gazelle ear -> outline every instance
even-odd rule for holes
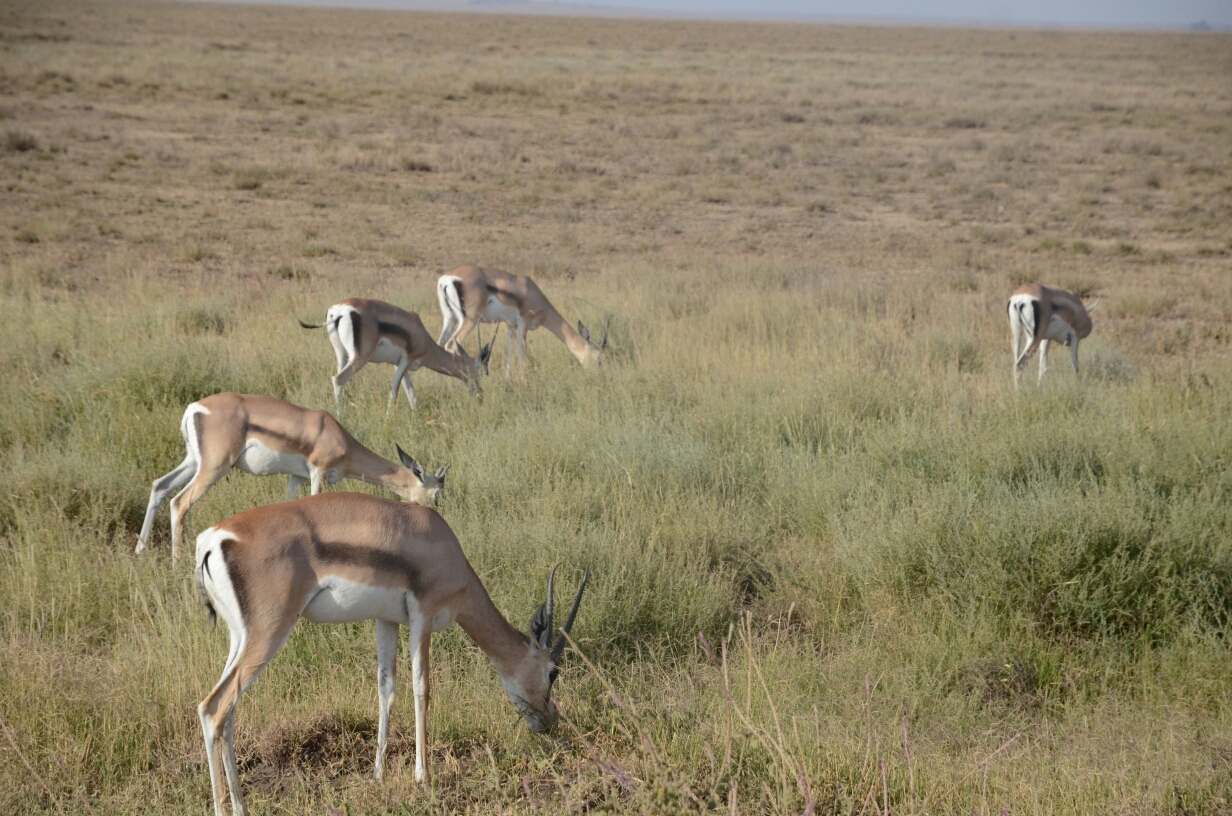
[[[579,319],[578,324],[578,333],[583,339],[589,343],[591,339],[589,331],[585,326]]]
[[[530,626],[530,636],[541,649],[547,649],[550,642],[551,632],[551,618],[546,603],[539,606],[533,616]]]
[[[435,475],[437,479],[443,483],[446,476],[450,469],[451,465],[450,463],[446,463],[445,465],[441,466],[438,470]]]
[[[396,449],[403,466],[409,469],[422,481],[425,475],[425,473],[420,463],[404,451],[400,446],[396,445]]]

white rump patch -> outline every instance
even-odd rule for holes
[[[235,638],[243,639],[246,632],[240,608],[221,549],[222,542],[230,540],[238,541],[237,535],[227,530],[209,527],[197,536],[195,552],[195,563],[200,567],[204,564],[202,571],[202,584],[216,612],[225,622]]]

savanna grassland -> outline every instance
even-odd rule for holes
[[[384,456],[398,443],[430,467],[453,463],[442,509],[500,609],[521,627],[543,599],[550,565],[563,560],[563,599],[589,563],[593,575],[575,633],[556,693],[569,722],[550,738],[532,736],[511,708],[488,661],[456,627],[434,639],[431,795],[413,784],[411,698],[404,664],[386,780],[370,780],[377,706],[373,625],[302,626],[238,706],[236,741],[250,806],[255,813],[482,813],[1187,814],[1232,812],[1232,43],[1229,35],[740,24],[13,0],[0,4],[0,462],[0,813],[205,813],[211,796],[195,705],[217,679],[226,655],[226,631],[209,627],[186,566],[170,567],[165,510],[149,554],[131,556],[151,482],[183,458],[178,421],[187,402],[221,390],[269,394],[309,407],[332,407],[327,340],[297,327],[344,297],[378,297],[417,311],[437,331],[436,275],[469,262],[533,275],[568,320],[611,325],[612,345],[598,371],[584,371],[546,331],[530,335],[527,380],[505,380],[503,339],[479,403],[456,381],[418,371],[419,411],[384,405],[392,368],[372,365],[351,384],[338,418]],[[1062,349],[1038,389],[1033,362],[1015,394],[1004,305],[1015,285],[1038,279],[1102,298],[1077,381]],[[188,514],[189,537],[230,514],[284,497],[285,481],[232,474]]]

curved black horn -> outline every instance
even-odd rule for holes
[[[554,577],[561,564],[559,562],[553,569],[550,575],[545,608],[546,626],[543,638],[543,644],[544,646],[551,641],[551,637],[554,625]]]
[[[589,568],[587,566],[578,592],[561,634],[553,648],[551,655],[553,662],[559,659],[566,643],[565,634],[570,633],[589,577]]]

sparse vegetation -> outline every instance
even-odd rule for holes
[[[558,342],[532,333],[527,382],[505,382],[497,359],[480,404],[449,379],[417,371],[418,413],[385,410],[388,372],[361,373],[338,417],[375,451],[454,465],[442,509],[502,611],[525,627],[555,561],[593,574],[576,630],[556,696],[569,722],[554,739],[531,736],[508,704],[489,664],[456,628],[434,641],[431,799],[412,780],[409,668],[403,664],[385,781],[372,783],[376,695],[371,626],[301,626],[239,706],[235,738],[253,813],[529,813],[950,814],[1227,813],[1232,807],[1232,423],[1232,242],[1228,239],[1227,78],[1232,72],[1228,35],[723,24],[47,0],[7,8],[3,81],[12,132],[39,134],[30,149],[5,148],[0,301],[15,318],[1,325],[0,452],[0,813],[206,813],[210,795],[194,705],[217,679],[228,650],[224,633],[209,628],[187,571],[169,569],[165,516],[147,558],[130,556],[152,481],[183,457],[178,422],[186,402],[222,390],[262,393],[333,410],[329,343],[297,326],[344,297],[378,297],[418,311],[435,333],[437,272],[478,261],[533,275],[569,320],[611,324],[611,346],[599,371],[582,371]],[[1059,348],[1043,387],[1012,391],[1005,296],[1028,280],[1104,295],[1076,383]],[[225,479],[192,511],[189,534],[247,507],[285,498],[278,479]],[[68,150],[39,162],[39,144]]]

